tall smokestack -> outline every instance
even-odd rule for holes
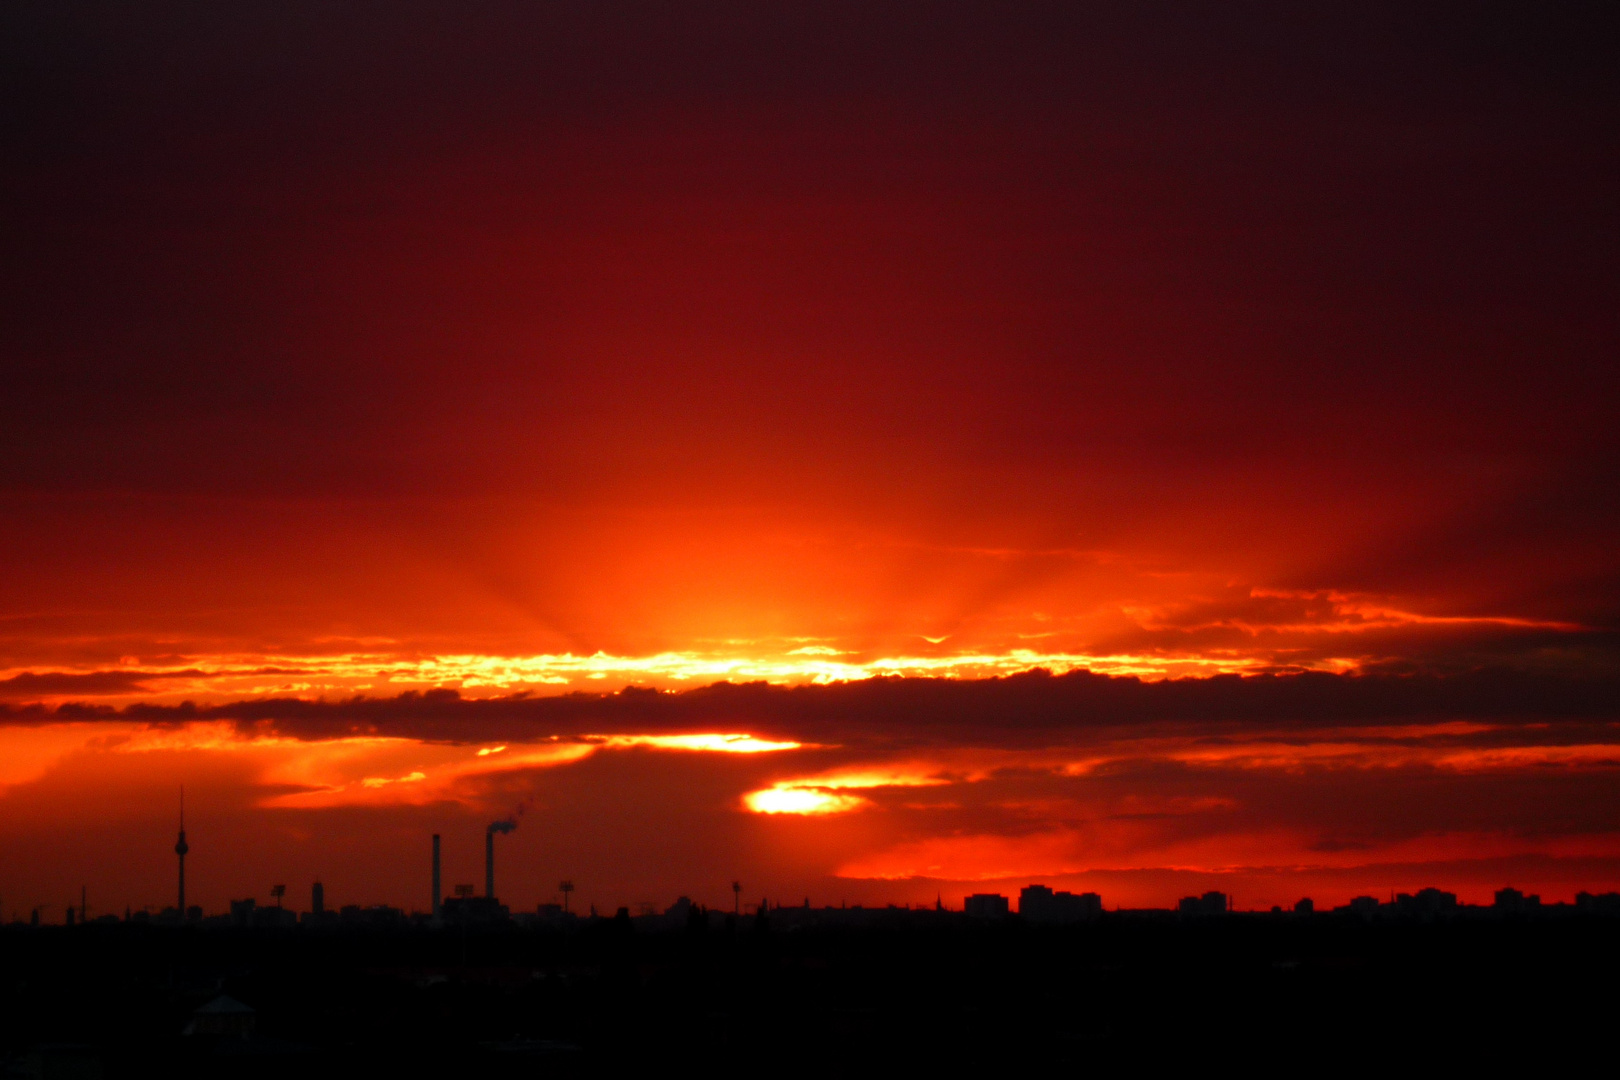
[[[496,833],[511,833],[518,825],[512,818],[491,823],[486,830],[486,897],[494,899],[495,895],[494,880],[494,843],[493,838]]]
[[[439,834],[432,834],[432,890],[431,911],[435,920],[441,916],[442,891],[441,886],[441,839]]]

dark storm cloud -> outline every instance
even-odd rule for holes
[[[102,696],[146,692],[149,688],[139,674],[117,671],[101,671],[88,673],[37,673],[25,672],[0,681],[0,698],[27,700],[32,697],[51,695],[69,695]]]
[[[1446,618],[1390,609],[1386,601],[1326,592],[1272,593],[1233,586],[1221,593],[1193,598],[1138,617],[1138,626],[1085,643],[1087,651],[1100,654],[1231,655],[1267,657],[1277,669],[1318,667],[1352,657],[1362,669],[1405,667],[1409,671],[1469,670],[1497,665],[1564,671],[1620,671],[1620,635],[1607,626],[1491,616],[1489,606],[1476,618]],[[1502,602],[1499,593],[1513,590],[1514,582],[1498,583],[1476,566],[1479,588],[1498,594],[1472,601],[1477,605],[1500,603],[1498,610],[1558,610],[1543,603],[1531,603],[1520,593],[1521,608]],[[1430,551],[1430,567],[1442,567],[1444,546]],[[1576,565],[1592,568],[1597,562],[1589,557]],[[1469,602],[1457,599],[1451,605],[1466,608]],[[1567,603],[1561,609],[1570,615],[1575,605]],[[1454,575],[1455,588],[1468,588]]]
[[[109,670],[82,673],[24,672],[6,679],[0,679],[0,699],[29,700],[42,697],[101,696],[125,695],[149,692],[152,688],[151,683],[171,678],[197,677],[205,673],[194,670],[156,672],[135,670]]]
[[[1590,734],[1592,724],[1620,720],[1620,680],[1548,676],[1503,669],[1452,675],[1337,675],[1313,673],[1145,682],[1082,672],[1054,676],[1042,671],[988,680],[894,678],[816,686],[721,683],[676,694],[631,688],[615,694],[466,699],[451,689],[340,701],[265,699],[215,705],[60,706],[53,715],[60,719],[122,718],[159,724],[213,719],[304,738],[375,734],[455,741],[530,740],[591,734],[720,731],[787,737],[804,741],[891,748],[1034,747],[1082,744],[1092,739],[1171,729],[1194,729],[1209,738],[1228,732],[1302,733],[1340,726],[1466,720],[1505,724],[1572,724]],[[34,721],[41,715],[37,707],[9,714]]]
[[[154,692],[166,681],[209,677],[211,673],[194,668],[158,670],[126,668],[87,672],[23,672],[0,681],[0,700],[32,701],[40,698],[101,697],[124,696]],[[298,668],[259,667],[232,672],[241,675],[290,675],[303,673]]]

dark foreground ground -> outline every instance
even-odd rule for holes
[[[1365,924],[1355,920],[1234,915],[1193,921],[1138,921],[1116,916],[1072,928],[918,920],[874,928],[638,933],[606,921],[565,933],[514,929],[355,931],[195,930],[122,925],[0,930],[0,1058],[13,1075],[90,1076],[585,1075],[705,1069],[717,1075],[919,1075],[1027,1068],[1061,1075],[1085,1068],[1222,1068],[1262,1074],[1474,1068],[1535,1073],[1610,1057],[1620,997],[1620,919]],[[198,1007],[223,993],[253,1008],[251,1036],[183,1034]]]

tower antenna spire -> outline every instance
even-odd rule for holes
[[[180,825],[178,837],[174,850],[178,858],[178,909],[183,920],[186,910],[185,881],[185,857],[189,850],[184,825],[184,789],[182,784],[180,791]]]

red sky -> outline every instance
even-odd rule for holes
[[[0,329],[0,909],[62,903],[84,883],[108,908],[168,901],[175,791],[189,787],[195,893],[207,906],[323,875],[333,898],[425,906],[425,835],[446,833],[454,880],[474,880],[482,823],[523,805],[501,891],[527,908],[571,876],[585,902],[727,901],[732,878],[773,897],[901,902],[1047,880],[1142,904],[1221,886],[1254,905],[1440,883],[1476,900],[1508,882],[1556,896],[1620,885],[1617,503],[1617,24],[1602,5],[1362,5],[1343,13],[1222,5],[563,5],[240,4],[218,9],[67,4],[5,13]],[[1139,684],[1065,682],[1038,706],[1014,674],[1034,668],[1188,683],[1174,708]],[[670,734],[744,734],[791,746],[738,754],[647,742]],[[615,693],[656,687],[668,708],[615,697],[555,712],[512,697]],[[718,679],[805,688],[794,705],[701,692]],[[899,676],[925,696],[900,710],[846,681]]]

